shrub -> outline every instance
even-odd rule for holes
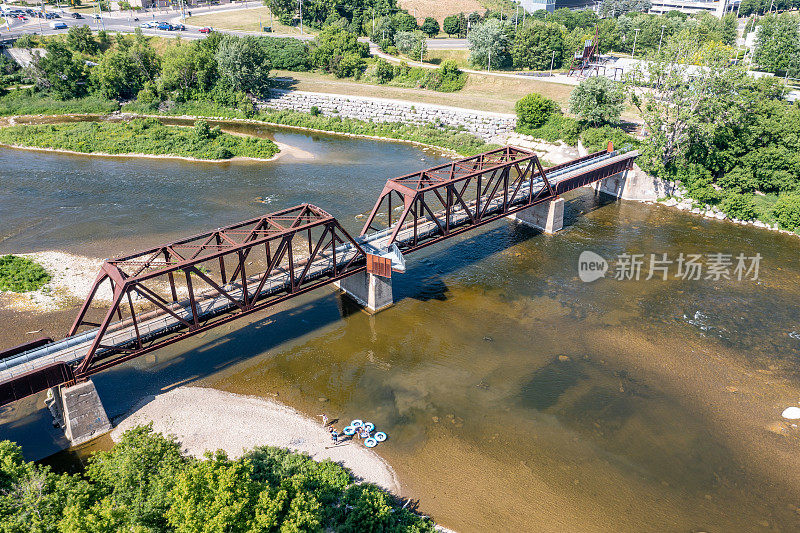
[[[385,59],[380,58],[376,61],[375,70],[375,75],[379,83],[386,83],[390,81],[394,78],[394,69]]]
[[[779,225],[784,228],[789,230],[796,231],[800,226],[800,193],[787,193],[779,196],[773,208],[773,214]]]
[[[12,255],[0,256],[0,290],[4,291],[21,292],[25,292],[37,290],[47,283],[51,278],[50,274],[40,265],[29,259]]]
[[[753,220],[756,216],[756,212],[753,200],[751,195],[746,195],[738,193],[730,192],[721,200],[720,209],[731,218],[742,220]]]
[[[293,71],[305,71],[311,69],[311,57],[308,44],[295,38],[260,37],[259,40],[263,47],[273,69],[277,69]]]
[[[310,109],[310,114],[313,116],[317,116],[322,114],[321,110],[316,106],[312,106]]]
[[[529,129],[538,128],[545,124],[551,116],[560,112],[560,109],[557,103],[537,93],[531,93],[520,100],[516,103],[515,108],[518,119],[517,128]]]
[[[622,85],[605,77],[598,76],[585,79],[570,93],[569,110],[580,119],[594,125],[599,125],[611,123],[617,123],[622,112],[625,98]]]

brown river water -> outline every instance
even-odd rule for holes
[[[370,419],[391,436],[377,450],[397,470],[405,495],[419,500],[419,509],[458,531],[800,531],[800,430],[780,418],[782,409],[800,402],[800,376],[797,371],[800,342],[800,240],[794,237],[702,218],[663,207],[602,199],[583,189],[567,196],[566,229],[552,236],[504,220],[408,256],[408,271],[393,278],[396,305],[372,317],[330,288],[301,296],[271,313],[247,318],[98,375],[94,380],[110,417],[119,419],[143,397],[186,383],[277,399],[312,416],[323,413],[341,420]],[[0,253],[55,250],[106,258],[306,201],[322,206],[356,234],[361,222],[356,216],[370,209],[386,179],[444,161],[442,156],[407,145],[260,129],[258,133],[315,154],[313,161],[283,157],[274,162],[210,164],[158,159],[98,158],[0,149]],[[761,255],[758,279],[712,279],[676,280],[674,263],[667,279],[646,279],[650,253],[676,260],[682,254]],[[0,414],[0,437],[19,441],[29,458],[51,457],[63,444],[63,436],[53,426],[39,396],[5,408]],[[39,314],[1,311],[0,348],[23,342],[30,329],[61,337],[75,310]],[[578,257],[588,249],[611,261],[624,253],[646,254],[641,279],[614,280],[615,261],[605,278],[586,284],[578,277]],[[89,446],[49,458],[54,465],[110,444],[101,438]]]

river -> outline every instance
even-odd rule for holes
[[[510,530],[573,531],[788,531],[800,529],[800,432],[780,418],[781,410],[800,401],[797,367],[800,342],[800,241],[796,237],[705,219],[664,207],[597,198],[587,189],[567,195],[565,230],[549,236],[505,220],[408,256],[408,272],[393,276],[395,306],[372,317],[329,288],[299,297],[271,314],[247,318],[95,376],[95,383],[110,417],[119,418],[144,396],[187,383],[280,400],[313,416],[323,412],[341,419],[368,418],[391,436],[378,450],[396,469],[407,496],[420,499],[419,508],[447,526],[462,531]],[[261,130],[278,141],[315,154],[314,160],[285,156],[271,163],[194,163],[162,159],[97,158],[0,149],[0,253],[57,250],[95,257],[109,257],[305,202],[320,205],[356,234],[386,179],[447,160],[441,155],[404,144]],[[646,279],[651,252],[675,261],[682,254],[706,254],[760,255],[758,278],[723,279],[676,280],[677,263],[670,264],[669,279]],[[0,437],[19,441],[30,458],[54,454],[64,442],[37,397],[20,402],[0,412]],[[615,280],[614,261],[605,278],[587,284],[578,277],[578,256],[588,249],[611,261],[623,254],[645,254],[641,279]],[[44,321],[44,333],[62,336],[74,309],[44,316],[0,311],[5,327],[0,347],[25,341],[25,332]],[[107,446],[102,438],[87,449]]]

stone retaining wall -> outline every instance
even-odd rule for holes
[[[286,109],[308,112],[315,106],[326,116],[338,116],[376,122],[400,122],[414,124],[436,123],[456,127],[462,127],[467,131],[487,141],[498,135],[506,135],[512,132],[516,125],[516,116],[512,114],[494,113],[430,104],[415,103],[379,98],[273,89],[270,99],[259,101],[258,108]]]

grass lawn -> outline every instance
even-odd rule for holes
[[[185,23],[197,26],[208,26],[220,29],[246,31],[261,31],[262,26],[271,26],[273,33],[284,34],[300,34],[300,28],[281,24],[277,17],[272,17],[268,7],[259,7],[257,8],[236,10],[188,17]],[[304,33],[314,33],[304,26]]]
[[[473,74],[469,75],[464,89],[455,93],[441,93],[429,90],[394,87],[364,83],[349,79],[338,79],[331,75],[313,72],[301,72],[275,71],[274,75],[293,79],[286,86],[299,90],[328,93],[388,98],[434,104],[446,105],[493,112],[514,113],[515,102],[531,92],[538,92],[556,101],[565,108],[573,86],[544,82],[532,79],[519,79]]]
[[[0,129],[0,142],[12,145],[68,150],[85,153],[169,155],[210,160],[229,159],[236,156],[269,159],[279,151],[276,145],[268,139],[259,139],[220,132],[217,128],[209,128],[205,122],[199,120],[193,128],[163,125],[156,119],[143,118],[124,122],[85,122],[51,125],[18,125]]]
[[[469,50],[442,50],[436,49],[434,50],[428,49],[427,56],[424,62],[439,65],[446,60],[454,60],[460,68],[471,68],[469,61]]]

